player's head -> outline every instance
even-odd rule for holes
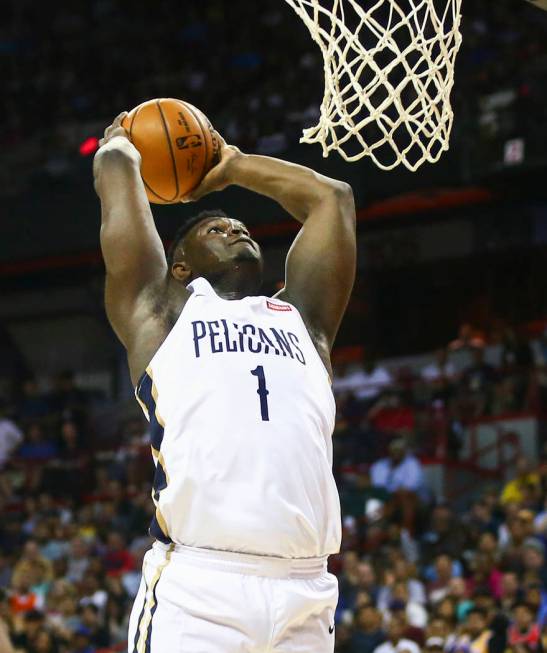
[[[173,277],[186,285],[198,277],[204,277],[212,283],[229,278],[237,272],[242,273],[246,278],[250,286],[258,290],[262,281],[263,258],[259,245],[250,237],[248,229],[241,221],[231,218],[221,209],[201,211],[183,224],[176,233],[167,256],[168,265]]]

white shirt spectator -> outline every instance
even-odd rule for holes
[[[424,380],[428,382],[433,382],[443,377],[446,378],[454,378],[456,374],[456,369],[453,363],[449,361],[442,367],[435,361],[424,367],[421,372],[421,375]]]
[[[396,645],[389,641],[386,642],[377,647],[374,651],[374,653],[420,653],[420,649],[418,645],[413,641],[407,639],[401,638]]]
[[[406,606],[406,614],[407,622],[413,627],[422,629],[426,627],[428,620],[428,614],[424,606],[418,603],[413,601],[409,601]]]
[[[423,605],[427,604],[427,598],[425,588],[422,582],[412,578],[407,581],[407,586],[410,602],[417,603]],[[392,598],[392,593],[391,588],[387,586],[383,586],[380,590],[377,600],[377,608],[382,611],[387,611]]]
[[[393,384],[393,379],[389,372],[383,367],[377,366],[369,373],[365,372],[362,368],[355,368],[342,377],[335,377],[333,384],[333,389],[335,393],[352,392],[357,399],[372,399],[379,395],[382,390]]]
[[[416,492],[422,488],[423,482],[423,477],[422,466],[418,459],[408,453],[399,464],[395,465],[390,458],[383,458],[372,465],[371,470],[371,480],[373,486],[384,488],[390,492],[394,492],[398,490],[406,490]]]
[[[18,428],[14,422],[6,418],[0,418],[0,469],[2,468],[9,458],[12,452],[23,440],[23,432]]]
[[[108,600],[108,595],[105,590],[99,589],[92,594],[87,596],[82,597],[79,602],[80,606],[85,606],[91,604],[95,605],[101,614],[103,614],[106,608],[106,604]]]

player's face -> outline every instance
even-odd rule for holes
[[[215,269],[224,268],[227,264],[236,266],[239,262],[256,263],[259,269],[262,264],[262,255],[259,245],[250,236],[248,229],[242,222],[230,218],[220,217],[207,220],[197,225],[186,237],[184,250],[188,261],[194,271],[205,274],[209,271],[213,273]]]

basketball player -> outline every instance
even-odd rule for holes
[[[101,244],[106,267],[106,311],[113,328],[126,349],[137,397],[151,425],[152,452],[156,468],[152,492],[156,509],[150,532],[156,541],[144,559],[142,581],[129,622],[129,653],[328,653],[334,649],[334,613],[338,598],[337,579],[327,572],[327,556],[339,551],[341,528],[339,500],[332,472],[332,436],[335,414],[329,354],[350,295],[355,273],[355,213],[351,187],[302,167],[272,158],[244,154],[221,141],[221,158],[188,201],[234,184],[277,200],[302,226],[287,256],[285,287],[272,298],[261,296],[262,254],[243,222],[220,211],[205,212],[187,222],[177,234],[166,260],[140,174],[140,156],[120,126],[121,114],[107,130],[94,162],[95,184],[102,206]]]

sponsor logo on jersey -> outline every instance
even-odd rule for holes
[[[276,311],[280,311],[284,312],[288,311],[292,311],[292,307],[288,305],[284,304],[278,304],[267,300],[267,307],[272,310]]]

